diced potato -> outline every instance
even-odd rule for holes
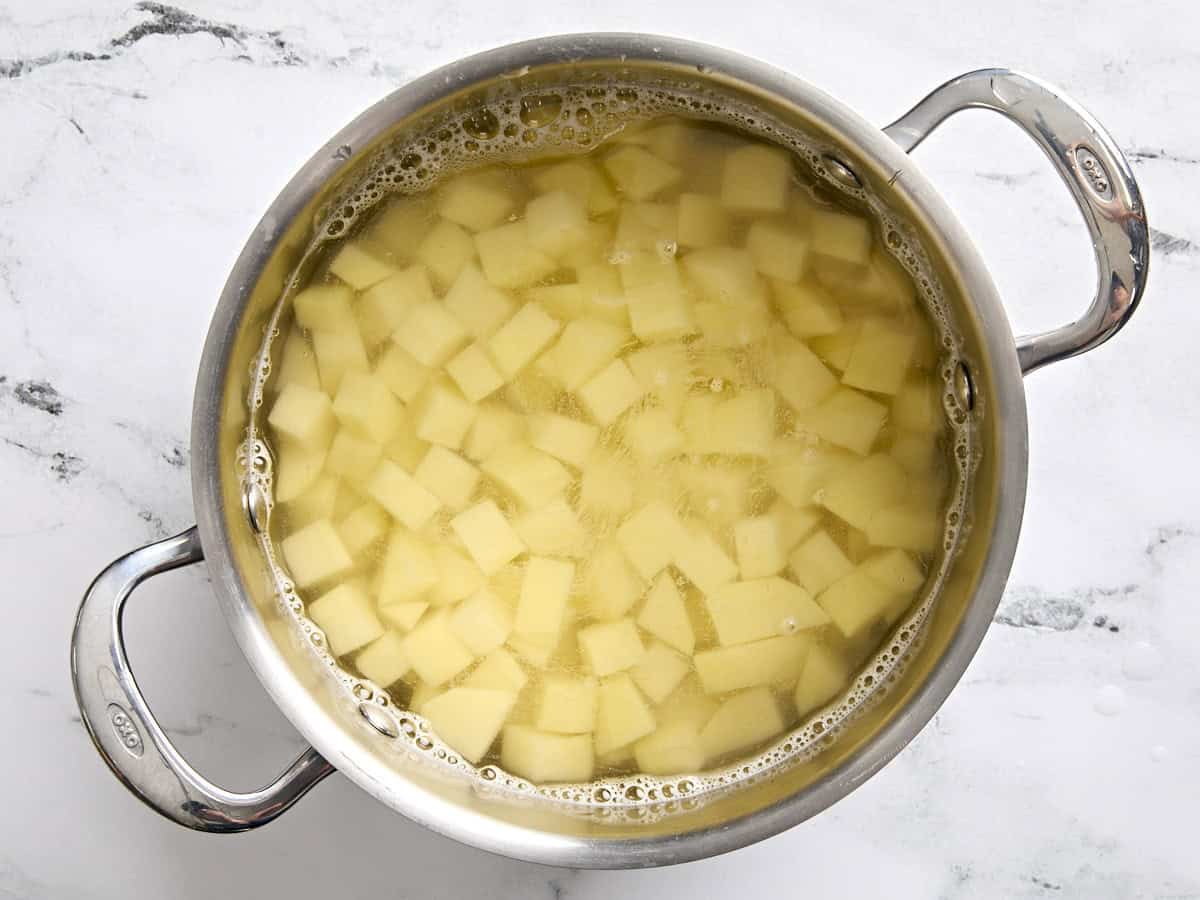
[[[503,446],[523,438],[526,430],[526,421],[523,417],[499,403],[484,403],[478,406],[478,412],[465,440],[463,449],[466,456],[478,462],[482,462]]]
[[[576,633],[582,657],[592,674],[603,677],[626,670],[638,664],[645,652],[636,627],[630,619],[624,618],[616,621],[599,623],[582,628]]]
[[[384,457],[399,465],[407,471],[413,471],[428,450],[430,445],[418,437],[412,427],[412,423],[405,423],[391,442],[384,447]]]
[[[696,513],[716,524],[727,526],[746,515],[752,487],[750,470],[740,465],[716,464],[689,464],[678,465],[678,474],[687,494],[689,504]]]
[[[516,305],[508,294],[491,284],[474,263],[467,263],[447,292],[443,302],[450,313],[474,339],[481,341],[489,337],[503,324],[511,318]]]
[[[417,436],[422,440],[454,450],[461,448],[465,436],[476,416],[478,407],[466,400],[458,389],[446,382],[436,381],[429,385],[418,399],[413,409],[413,416]]]
[[[592,777],[595,762],[592,738],[588,735],[562,735],[546,733],[524,725],[508,725],[503,730],[501,738],[501,764],[504,769],[538,784],[561,782],[586,782]]]
[[[342,332],[350,330],[354,327],[354,319],[351,308],[352,290],[344,285],[314,285],[297,293],[291,302],[296,321],[301,327],[310,332]]]
[[[685,444],[685,436],[675,423],[673,415],[665,409],[656,407],[645,409],[630,417],[624,424],[624,442],[643,464],[654,464],[677,455],[683,451]]]
[[[364,292],[355,305],[355,311],[363,339],[369,347],[375,347],[390,338],[403,324],[406,317],[417,304],[433,300],[434,296],[426,269],[419,264],[386,277]]]
[[[587,209],[581,199],[565,191],[560,190],[540,195],[527,204],[525,212],[526,228],[529,242],[540,251],[556,258],[586,242],[589,236]]]
[[[514,656],[507,649],[499,648],[486,656],[465,678],[462,686],[466,687],[502,690],[515,695],[519,693],[528,681],[528,677]]]
[[[519,221],[501,225],[475,235],[475,244],[485,276],[492,284],[500,288],[513,289],[525,287],[543,279],[555,271],[558,265],[553,257],[539,249],[530,241],[526,221]]]
[[[617,518],[629,511],[633,503],[633,486],[634,472],[625,460],[605,452],[597,452],[588,461],[582,471],[580,491],[580,510],[600,519]]]
[[[828,624],[829,617],[804,588],[777,576],[725,584],[706,596],[707,609],[716,630],[719,642],[723,645],[739,644],[779,635],[784,635]]]
[[[337,530],[348,552],[353,556],[358,556],[366,549],[386,535],[390,522],[387,513],[373,502],[366,502],[357,507],[337,524]]]
[[[835,445],[865,456],[870,450],[887,415],[887,406],[851,388],[839,387],[824,400],[812,408],[797,416],[797,423],[807,431],[820,437]]]
[[[797,229],[776,220],[756,220],[747,232],[746,246],[758,271],[765,276],[787,282],[797,282],[806,270],[808,246],[808,237]]]
[[[312,487],[325,467],[327,453],[325,449],[310,451],[301,446],[280,448],[275,469],[273,486],[275,500],[280,503],[287,503],[299,497]]]
[[[828,613],[843,635],[854,638],[870,625],[880,620],[898,600],[911,596],[911,592],[899,591],[875,579],[860,566],[828,587],[817,597],[817,601]]]
[[[707,301],[695,305],[693,312],[704,338],[704,345],[714,349],[729,349],[745,347],[764,339],[771,329],[767,307],[756,303],[736,305]]]
[[[550,357],[556,377],[560,379],[567,391],[573,391],[601,370],[615,358],[619,350],[629,339],[628,331],[611,323],[585,318],[578,318],[567,324],[557,342],[544,354],[543,358]]]
[[[879,453],[865,458],[847,467],[830,481],[820,495],[821,504],[844,521],[861,530],[866,530],[875,514],[884,507],[890,506],[904,499],[909,489],[909,480],[906,472],[890,455]]]
[[[676,567],[694,584],[706,593],[710,593],[721,585],[734,580],[738,573],[738,568],[708,531],[701,527],[694,527],[678,542],[673,561]]]
[[[643,341],[651,342],[672,340],[694,333],[697,327],[691,306],[681,285],[644,284],[628,288],[625,292],[625,299],[633,332]]]
[[[290,529],[298,529],[323,519],[336,518],[338,512],[337,508],[345,493],[341,480],[331,473],[324,472],[301,494],[286,503],[288,525]]]
[[[430,554],[438,575],[438,581],[426,597],[434,604],[440,606],[451,604],[468,597],[484,586],[486,579],[476,564],[460,551],[447,543],[437,542],[430,549]]]
[[[494,501],[486,500],[460,513],[451,520],[450,525],[480,569],[487,575],[494,574],[525,550],[522,542]]]
[[[690,388],[692,379],[692,369],[684,345],[677,343],[667,343],[641,348],[627,355],[625,359],[643,391],[654,396],[663,408],[673,411],[678,410]]]
[[[386,248],[400,260],[407,261],[413,259],[417,247],[430,226],[432,219],[431,212],[424,203],[414,201],[413,197],[402,197],[395,200],[383,210],[371,224],[368,233],[372,241]]]
[[[478,763],[486,754],[498,735],[515,702],[515,695],[508,692],[466,687],[457,687],[450,689],[425,703],[421,712],[429,721],[436,734],[470,763]]]
[[[680,246],[688,248],[701,248],[722,245],[730,239],[730,219],[725,209],[717,199],[706,194],[684,193],[679,196],[678,206],[677,239]]]
[[[582,467],[595,446],[600,431],[595,426],[554,413],[545,413],[529,417],[530,441],[533,447],[575,467]]]
[[[640,251],[628,253],[619,258],[617,270],[622,290],[627,292],[636,288],[652,286],[664,291],[677,289],[683,286],[680,270],[674,258],[655,252]]]
[[[792,164],[789,154],[783,149],[761,145],[747,145],[727,154],[722,174],[721,201],[728,209],[743,213],[765,213],[782,212],[787,206],[789,186],[792,175]]]
[[[496,226],[506,219],[514,206],[513,190],[502,178],[493,173],[482,173],[470,175],[462,175],[448,180],[438,193],[438,212],[444,218],[474,232],[482,231]]]
[[[863,390],[887,394],[895,394],[903,382],[916,342],[915,336],[912,332],[882,320],[873,318],[863,321],[853,352],[842,376],[843,383]]]
[[[623,360],[617,359],[608,365],[579,388],[577,396],[584,409],[601,425],[610,425],[626,410],[642,397],[643,391]]]
[[[507,380],[511,380],[541,353],[560,330],[560,324],[535,303],[531,302],[526,304],[488,340],[488,348],[497,367]]]
[[[586,315],[588,295],[583,286],[577,283],[542,285],[528,288],[523,291],[523,296],[530,301],[535,302],[553,317],[570,323]]]
[[[398,600],[393,602],[379,603],[378,612],[380,619],[392,627],[405,632],[410,631],[416,626],[430,606],[429,602],[417,600]]]
[[[336,658],[352,652],[382,636],[385,630],[377,618],[371,600],[362,588],[352,583],[343,583],[333,588],[311,603],[307,604],[306,613],[325,633],[326,644]]]
[[[767,515],[741,519],[734,524],[734,542],[741,579],[753,579],[773,575],[783,570],[787,563],[787,550],[779,519],[773,516]]]
[[[846,306],[886,313],[911,310],[915,303],[916,295],[913,281],[894,256],[880,245],[876,245],[869,255],[869,260],[865,266],[849,265],[844,261],[828,257],[817,260],[816,274],[822,284],[840,297]]]
[[[715,302],[733,305],[753,303],[760,299],[760,290],[752,257],[747,251],[728,247],[714,247],[694,251],[683,257],[682,265],[690,281],[704,299]]]
[[[648,774],[662,776],[699,772],[704,765],[705,753],[696,727],[687,722],[660,724],[656,731],[635,743],[634,752],[639,770]]]
[[[336,475],[359,490],[365,490],[366,483],[382,456],[383,446],[367,438],[363,438],[343,427],[336,434],[328,452],[326,460],[326,469]]]
[[[450,615],[449,623],[452,631],[475,656],[483,656],[503,645],[512,631],[513,623],[513,613],[509,606],[490,591],[484,588],[462,602]]]
[[[584,555],[589,535],[575,512],[560,496],[542,508],[525,512],[514,521],[514,528],[531,553],[542,555],[576,557]]]
[[[442,506],[441,501],[399,466],[389,460],[382,460],[371,475],[366,486],[367,493],[397,519],[414,531],[422,529]]]
[[[939,393],[931,382],[922,378],[913,378],[901,386],[892,400],[891,421],[898,427],[919,433],[935,433],[943,427],[945,415],[940,403]]]
[[[616,541],[642,579],[649,581],[678,556],[687,552],[685,546],[690,540],[674,511],[661,501],[654,501],[644,506],[626,520],[616,531]]]
[[[773,380],[775,388],[792,409],[798,412],[808,410],[830,396],[838,385],[836,377],[806,345],[785,335],[776,335],[774,346],[776,362]]]
[[[396,273],[396,268],[364,246],[355,242],[348,242],[343,245],[330,263],[329,270],[332,274],[358,291],[363,291]]]
[[[409,676],[417,681],[408,702],[408,708],[417,713],[422,713],[427,703],[444,692],[444,688],[427,684],[414,676]]]
[[[598,695],[598,704],[595,734],[595,749],[598,754],[604,754],[638,740],[655,730],[656,722],[652,710],[628,674],[622,673],[603,680],[600,684]]]
[[[695,634],[681,594],[669,572],[664,572],[659,575],[649,593],[637,620],[639,626],[684,654],[691,655],[695,647]]]
[[[836,448],[818,447],[790,441],[782,441],[776,444],[774,455],[765,474],[766,482],[793,507],[805,507],[815,502],[816,494],[842,470],[849,466],[857,457]]]
[[[539,172],[532,181],[541,192],[566,191],[584,202],[590,215],[602,215],[615,209],[617,204],[616,198],[604,177],[589,160],[573,159],[552,165]]]
[[[907,504],[879,510],[873,514],[865,530],[869,542],[876,546],[901,548],[920,553],[931,553],[937,548],[944,526],[941,515],[923,506]]]
[[[417,396],[427,383],[430,377],[430,369],[420,363],[395,343],[390,343],[376,365],[375,374],[396,396],[406,403],[410,402]]]
[[[464,349],[446,364],[447,372],[469,402],[476,403],[501,388],[506,381],[495,367],[483,346],[476,343]]]
[[[419,599],[438,582],[438,572],[429,549],[415,535],[398,528],[391,535],[378,576],[376,591],[381,607],[392,603]]]
[[[268,417],[268,424],[279,433],[297,442],[309,452],[320,452],[327,448],[333,435],[336,424],[330,399],[325,393],[294,383],[284,385],[275,401]]]
[[[715,694],[755,686],[791,682],[798,678],[812,642],[807,634],[795,634],[775,637],[698,652],[692,657],[705,692]]]
[[[442,365],[466,345],[470,337],[457,318],[449,312],[443,304],[433,299],[415,304],[394,337],[397,344],[422,365],[429,367],[437,367]]]
[[[565,734],[582,734],[594,731],[598,698],[598,684],[594,678],[567,676],[550,676],[544,680],[535,726],[543,731]]]
[[[871,223],[860,217],[828,209],[818,209],[813,211],[810,223],[811,231],[811,253],[855,266],[865,266],[869,261],[872,242]]]
[[[890,549],[876,552],[861,563],[860,568],[873,579],[900,592],[912,594],[922,586],[926,577],[924,570],[909,554],[899,549]]]
[[[315,357],[311,348],[301,331],[294,326],[289,332],[278,354],[278,362],[275,366],[277,374],[275,384],[280,389],[287,384],[296,384],[315,390],[320,389],[320,381]]]
[[[400,426],[404,413],[401,405],[382,379],[359,372],[348,372],[342,379],[332,407],[333,413],[344,426],[378,444],[383,444],[389,441]]]
[[[682,170],[640,147],[634,146],[624,146],[609,154],[603,161],[603,166],[622,193],[637,201],[646,200],[682,179]]]
[[[774,441],[775,421],[774,392],[767,388],[746,390],[725,400],[710,394],[692,395],[685,400],[681,417],[681,427],[686,436],[688,452],[699,454],[718,454],[759,457],[764,458],[770,456]]]
[[[557,637],[544,634],[532,635],[524,635],[513,633],[506,644],[525,662],[539,669],[545,670],[550,667],[552,659],[560,648],[561,640]]]
[[[354,661],[355,668],[366,678],[385,688],[393,684],[410,671],[411,667],[404,653],[402,635],[394,631],[386,631],[384,634],[369,644],[357,655]]]
[[[529,509],[540,509],[561,495],[571,481],[571,476],[564,466],[548,454],[524,444],[513,443],[499,449],[481,464],[486,475]]]
[[[689,662],[665,644],[656,641],[649,646],[634,666],[631,674],[636,684],[649,699],[656,704],[661,702],[674,691],[690,669]]]
[[[480,471],[455,452],[434,444],[429,450],[414,472],[414,480],[435,496],[451,510],[458,511],[467,506],[474,494],[480,478]]]
[[[443,219],[432,228],[418,246],[416,252],[417,259],[426,265],[438,287],[447,288],[452,284],[466,265],[474,259],[476,254],[475,243],[470,234],[459,225]]]
[[[797,284],[771,279],[771,290],[775,305],[788,328],[795,337],[804,339],[826,335],[833,335],[842,329],[844,320],[837,302],[819,286],[808,281]]]
[[[789,567],[793,575],[800,584],[814,596],[819,595],[825,588],[849,574],[854,568],[853,564],[832,538],[823,529],[815,532],[802,542],[792,553],[789,558]]]
[[[596,618],[604,620],[619,619],[633,607],[643,590],[644,584],[630,566],[621,550],[613,543],[607,542],[600,545],[587,562],[586,577],[591,614]]]
[[[613,246],[618,250],[629,252],[638,251],[655,253],[666,258],[671,257],[670,248],[676,241],[677,212],[673,204],[663,203],[629,203],[621,207]]]
[[[353,565],[353,560],[343,543],[333,523],[326,519],[322,519],[293,532],[281,541],[281,550],[289,572],[297,587],[304,588],[348,571]]]
[[[821,514],[819,510],[813,507],[796,508],[780,496],[774,502],[766,514],[776,522],[778,540],[786,556],[821,523]]]
[[[835,650],[823,645],[813,647],[808,657],[794,693],[794,699],[798,714],[803,717],[832,700],[836,696],[848,685],[852,672],[844,656]]]
[[[457,636],[451,626],[449,615],[431,614],[420,622],[403,640],[403,649],[413,669],[424,682],[435,687],[442,685],[469,666],[474,659],[473,653]]]
[[[574,563],[550,558],[532,556],[526,566],[514,622],[514,631],[517,635],[542,641],[552,646],[556,645],[565,622],[569,596],[575,570]]]
[[[738,752],[745,752],[782,732],[785,724],[775,699],[768,687],[756,687],[728,698],[713,715],[700,733],[700,742],[705,754],[706,765]]]

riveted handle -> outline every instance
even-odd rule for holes
[[[213,784],[196,772],[176,750],[150,711],[131,672],[124,645],[122,622],[124,604],[136,587],[148,577],[203,560],[203,553],[197,531],[194,527],[178,535],[140,548],[114,561],[92,582],[81,603],[73,634],[71,664],[75,692],[82,720],[101,756],[121,782],[152,809],[183,826],[206,832],[239,832],[266,824],[291,806],[314,785],[335,769],[310,747],[272,784],[251,793],[232,793]]]
[[[1045,152],[1072,193],[1090,233],[1098,271],[1097,293],[1084,315],[1067,326],[1017,339],[1017,350],[1022,372],[1027,374],[1044,365],[1085,352],[1108,340],[1128,321],[1141,299],[1147,277],[1149,257],[1148,229],[1141,194],[1128,163],[1106,130],[1087,112],[1056,89],[1032,77],[1006,69],[983,69],[954,78],[936,89],[883,131],[908,153],[948,117],[964,109],[980,108],[998,112],[1021,127]]]

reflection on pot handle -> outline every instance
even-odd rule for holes
[[[252,793],[234,793],[218,787],[201,776],[179,754],[149,710],[130,669],[124,645],[122,618],[125,601],[139,584],[148,577],[203,560],[203,553],[195,527],[179,535],[142,547],[112,562],[92,583],[81,602],[72,639],[72,676],[81,718],[101,756],[121,782],[151,808],[175,822],[197,830],[212,832],[239,832],[268,823],[291,805],[335,769],[310,747],[273,784]]]
[[[1148,231],[1141,195],[1128,163],[1108,133],[1082,108],[1050,86],[1034,78],[1006,69],[983,69],[963,75],[944,83],[884,130],[906,153],[913,149],[947,117],[964,109],[979,108],[998,112],[1017,124],[1044,150],[1071,191],[1092,237],[1099,277],[1096,296],[1084,316],[1069,325],[1043,333],[1017,338],[1017,352],[1022,372],[1027,374],[1042,366],[1090,350],[1107,340],[1125,324],[1139,303],[1147,278],[1149,250]]]

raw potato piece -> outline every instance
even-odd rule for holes
[[[387,532],[390,522],[388,515],[374,503],[366,502],[347,515],[337,526],[339,534],[350,555],[356,556],[383,537]]]
[[[522,438],[526,429],[526,422],[524,417],[497,403],[484,403],[478,407],[476,416],[465,440],[463,450],[468,457],[478,462],[484,461],[502,447]]]
[[[523,444],[511,444],[493,453],[481,466],[487,475],[528,509],[540,509],[561,495],[571,481],[571,475],[562,464],[547,454]]]
[[[782,149],[760,145],[750,145],[734,150],[726,158],[722,175],[721,200],[726,207],[740,213],[762,213],[781,212],[786,208],[792,168],[789,154]]]
[[[789,567],[796,580],[814,596],[819,595],[826,587],[849,574],[853,569],[853,564],[825,530],[821,530],[814,533],[797,547],[789,558]]]
[[[776,364],[774,378],[775,388],[792,409],[798,412],[808,410],[828,397],[837,388],[837,378],[804,343],[781,335],[775,339]]]
[[[442,506],[442,502],[399,466],[389,460],[382,460],[366,484],[367,493],[397,519],[414,531],[422,529]]]
[[[750,227],[746,239],[746,246],[758,271],[765,276],[789,282],[796,282],[805,273],[807,258],[808,238],[796,229],[772,220],[758,220]]]
[[[479,470],[453,451],[437,445],[431,447],[415,471],[413,477],[422,486],[452,510],[458,511],[467,506],[473,496],[481,476]]]
[[[865,531],[869,542],[874,546],[902,548],[920,553],[932,553],[937,547],[943,527],[939,511],[914,504],[894,506],[877,511],[871,518]]]
[[[330,472],[343,478],[357,488],[362,489],[382,455],[382,446],[367,439],[360,438],[342,428],[336,435],[327,456],[326,467]]]
[[[610,425],[627,409],[641,398],[643,391],[623,360],[614,361],[578,389],[577,395],[581,403],[589,414],[602,426]]]
[[[915,334],[883,321],[869,318],[861,326],[855,346],[842,377],[843,383],[863,390],[894,395],[901,387],[916,343]]]
[[[484,574],[492,576],[526,549],[493,500],[486,500],[455,516],[449,524]]]
[[[399,428],[404,415],[402,406],[383,381],[377,377],[358,372],[348,372],[342,379],[332,407],[333,413],[343,425],[379,444],[387,443]]]
[[[474,659],[472,652],[457,636],[451,626],[449,617],[443,614],[434,614],[422,621],[404,638],[403,649],[413,669],[424,683],[434,687],[440,686],[468,667]]]
[[[603,166],[616,183],[620,191],[637,201],[646,200],[680,180],[683,173],[678,168],[637,146],[626,146],[609,154],[603,162]]]
[[[591,779],[594,768],[593,742],[590,735],[561,735],[545,733],[523,725],[508,725],[503,730],[501,738],[501,764],[504,769],[538,784],[561,782],[583,782]]]
[[[580,629],[577,634],[581,655],[593,675],[603,677],[623,671],[637,665],[645,652],[636,627],[629,618],[616,621],[597,624]]]
[[[783,731],[785,724],[776,702],[768,687],[759,687],[738,694],[725,701],[709,720],[700,733],[700,741],[705,753],[706,764],[734,753],[748,750]]]
[[[633,332],[643,341],[651,342],[672,340],[695,332],[696,328],[688,301],[680,284],[647,283],[629,287],[625,293],[625,299]]]
[[[302,332],[293,326],[283,344],[279,359],[276,385],[280,387],[293,383],[315,390],[320,388],[320,381],[315,358]]]
[[[620,674],[602,681],[599,690],[595,736],[595,749],[597,754],[605,754],[636,741],[653,731],[656,726],[654,714],[628,674]]]
[[[675,513],[661,501],[654,501],[641,508],[616,531],[617,542],[636,571],[647,581],[653,578],[680,553],[687,536]]]
[[[650,408],[630,417],[624,425],[625,442],[642,464],[654,464],[683,452],[685,444],[685,436],[675,423],[674,416],[664,408]]]
[[[682,596],[669,573],[663,572],[656,580],[637,619],[638,625],[653,635],[690,657],[695,647],[695,636]]]
[[[701,682],[706,693],[715,694],[748,687],[793,681],[798,678],[811,645],[811,639],[805,635],[799,634],[772,638],[695,653],[693,659]]]
[[[503,386],[505,382],[503,377],[495,367],[486,351],[481,344],[476,343],[467,347],[447,363],[446,368],[447,372],[469,402],[476,403],[493,393]]]
[[[429,385],[413,408],[413,414],[417,436],[422,440],[456,450],[461,447],[465,436],[476,416],[478,408],[466,400],[458,390],[448,383],[436,382]]]
[[[485,276],[495,287],[511,289],[522,288],[541,280],[555,271],[558,265],[552,257],[530,243],[526,221],[519,221],[505,224],[475,235],[475,244]]]
[[[735,307],[752,304],[758,300],[758,279],[752,258],[747,251],[728,247],[717,247],[690,252],[683,260],[683,267],[693,285],[704,299]]]
[[[296,384],[286,384],[280,392],[270,412],[267,423],[275,430],[300,444],[308,451],[323,451],[328,445],[333,436],[335,421],[330,400],[326,393]]]
[[[362,291],[396,273],[396,269],[391,265],[358,243],[351,242],[343,245],[330,264],[329,269],[332,274],[348,284],[357,291]]]
[[[821,505],[855,528],[866,531],[879,510],[903,500],[909,491],[909,478],[903,468],[887,454],[874,454],[848,467],[829,481],[822,493]]]
[[[464,599],[479,590],[486,582],[483,574],[475,564],[458,550],[447,543],[438,542],[429,551],[437,572],[437,582],[427,597],[433,604],[442,606],[454,603]]]
[[[355,658],[354,665],[363,676],[386,688],[404,676],[411,668],[403,650],[402,636],[394,631],[387,631],[380,637],[365,647]]]
[[[530,441],[533,447],[578,468],[582,468],[595,445],[600,431],[594,426],[554,413],[547,413],[529,417]]]
[[[517,533],[532,553],[543,555],[577,557],[584,555],[589,536],[574,510],[560,497],[540,509],[526,512],[515,520],[514,525]]]
[[[339,657],[356,650],[380,637],[384,630],[376,615],[370,599],[360,587],[352,583],[345,583],[335,587],[308,605],[306,610],[307,614],[325,633],[326,642],[333,656]]]
[[[317,480],[325,466],[327,455],[324,449],[312,453],[300,446],[295,447],[281,447],[278,456],[274,480],[274,495],[276,502],[287,503],[303,495]]]
[[[525,568],[513,629],[516,636],[553,648],[557,645],[565,622],[570,590],[574,576],[574,565],[569,562],[542,557],[531,557]]]
[[[443,288],[451,285],[465,266],[475,257],[475,244],[469,233],[460,226],[446,220],[441,220],[428,233],[417,249],[416,256],[428,268],[437,284]]]
[[[704,592],[710,593],[721,585],[734,580],[738,573],[737,566],[725,553],[710,533],[701,529],[694,529],[680,541],[673,559],[674,563],[687,578]]]
[[[514,695],[518,694],[528,681],[528,677],[516,659],[507,649],[500,648],[485,657],[470,673],[463,682],[463,687],[483,688],[506,691]]]
[[[739,644],[822,626],[830,621],[829,617],[804,588],[775,576],[724,585],[706,597],[707,608],[716,630],[721,645]]]
[[[378,611],[381,620],[393,627],[405,632],[411,631],[421,619],[430,606],[426,601],[406,600],[379,604]]]
[[[911,592],[899,591],[876,580],[860,566],[830,586],[818,596],[817,601],[828,613],[843,635],[851,639],[859,634],[871,624],[884,618],[886,613],[899,601],[911,596]]]
[[[322,388],[328,394],[335,395],[343,377],[348,371],[366,372],[369,368],[366,350],[358,331],[352,330],[331,332],[321,331],[314,333],[312,337]]]
[[[844,213],[819,208],[813,212],[811,222],[811,251],[815,254],[856,266],[864,266],[869,262],[872,239],[870,224],[864,219]]]
[[[432,300],[434,296],[425,266],[415,265],[403,271],[394,273],[365,291],[354,307],[363,339],[371,347],[377,346],[389,338],[400,328],[411,309],[419,303]]]
[[[743,579],[759,578],[777,574],[787,565],[785,541],[782,535],[779,520],[771,516],[759,516],[740,520],[734,524],[734,541],[740,573]]]
[[[664,776],[697,772],[703,769],[705,754],[697,729],[692,723],[683,721],[663,724],[651,735],[637,742],[633,749],[639,770],[648,774]]]
[[[600,545],[587,561],[586,578],[589,591],[589,603],[591,615],[602,620],[619,619],[631,609],[641,594],[644,584],[627,562],[624,554],[615,543],[609,542]]]
[[[786,553],[790,553],[800,542],[814,530],[821,521],[821,513],[816,509],[811,507],[798,509],[794,507],[783,498],[778,497],[766,514],[776,521],[780,543]]]
[[[350,330],[355,326],[350,304],[353,293],[351,289],[344,285],[315,285],[298,292],[291,302],[296,321],[302,328],[310,332],[341,332]]]
[[[462,348],[469,339],[469,335],[456,318],[437,300],[428,300],[414,306],[395,335],[396,343],[422,365],[429,367],[441,366]]]
[[[450,615],[450,628],[468,649],[477,657],[487,654],[504,644],[512,630],[513,614],[509,606],[490,591],[485,588],[462,602]]]
[[[870,450],[887,415],[887,407],[852,388],[839,387],[827,398],[816,406],[797,417],[797,422],[809,431],[837,446],[845,448],[861,455],[866,455]]]
[[[376,366],[375,375],[399,398],[406,403],[411,402],[425,386],[430,376],[430,370],[393,342],[389,344]]]
[[[628,331],[611,323],[587,318],[577,318],[567,324],[555,345],[542,358],[550,357],[553,370],[568,391],[573,391],[611,362],[628,339]]]
[[[447,292],[443,302],[446,308],[475,340],[484,340],[513,315],[515,304],[508,294],[492,285],[473,262],[464,266],[453,284]]]
[[[561,325],[534,302],[525,304],[517,313],[488,340],[488,348],[500,372],[510,381],[544,349],[560,330]]]
[[[439,574],[434,561],[427,547],[414,535],[401,529],[396,529],[391,536],[378,577],[376,592],[382,607],[397,602],[418,600],[437,583]],[[404,622],[402,616],[398,625]]]
[[[685,193],[680,195],[678,205],[677,240],[681,246],[691,248],[700,248],[720,245],[727,242],[730,231],[729,216],[717,199],[703,194]]]
[[[772,280],[771,287],[775,305],[791,333],[800,339],[833,334],[842,329],[844,321],[840,308],[835,300],[817,285],[807,282],[796,284]]]
[[[515,701],[513,694],[502,691],[463,687],[455,687],[427,701],[420,712],[427,718],[434,731],[444,742],[472,764],[478,763],[495,741]]]
[[[592,732],[595,726],[598,692],[596,679],[566,676],[551,676],[543,682],[541,700],[535,724],[539,730],[564,734],[583,734]]]
[[[554,191],[540,196],[529,202],[524,212],[529,242],[539,250],[556,258],[586,242],[589,236],[587,212],[581,200],[564,191]]]
[[[794,699],[798,714],[802,717],[828,702],[844,689],[849,682],[852,672],[844,657],[829,647],[822,645],[814,646],[808,657],[794,693]]]
[[[449,180],[439,193],[438,213],[444,218],[473,231],[481,231],[495,226],[504,221],[513,207],[513,197],[508,187],[503,182],[503,178],[489,174],[461,176]]]
[[[600,519],[613,519],[621,516],[632,507],[634,472],[625,460],[603,452],[598,452],[591,457],[583,468],[580,487],[580,510]]]
[[[632,674],[635,683],[653,703],[661,703],[678,685],[690,670],[689,662],[664,644],[655,641],[644,653],[633,669]]]
[[[353,561],[332,523],[327,519],[322,519],[294,532],[281,541],[281,550],[289,571],[297,587],[303,588],[343,573],[353,567]]]

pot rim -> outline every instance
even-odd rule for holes
[[[831,806],[879,771],[927,724],[962,676],[995,613],[1013,560],[1025,502],[1028,451],[1025,395],[1013,336],[995,287],[964,228],[910,158],[879,129],[821,90],[767,63],[706,44],[676,38],[633,33],[561,34],[502,46],[453,62],[398,88],[360,114],[312,156],[273,201],[237,259],[215,309],[201,359],[194,397],[192,428],[192,481],[197,523],[220,608],[252,669],[276,704],[307,740],[352,781],[408,818],[446,836],[487,851],[542,864],[594,868],[626,868],[668,865],[718,855],[773,836]],[[340,146],[364,147],[395,122],[460,89],[491,80],[520,67],[606,59],[705,67],[815,113],[868,163],[901,174],[891,188],[923,216],[930,233],[937,235],[976,315],[995,400],[989,413],[997,422],[993,444],[999,484],[992,538],[972,597],[953,638],[925,681],[883,727],[827,776],[772,805],[720,825],[686,833],[638,839],[557,835],[498,820],[448,801],[407,780],[375,755],[355,752],[359,741],[297,679],[264,627],[233,556],[220,479],[219,426],[222,399],[239,322],[251,291],[289,222],[346,163]]]

